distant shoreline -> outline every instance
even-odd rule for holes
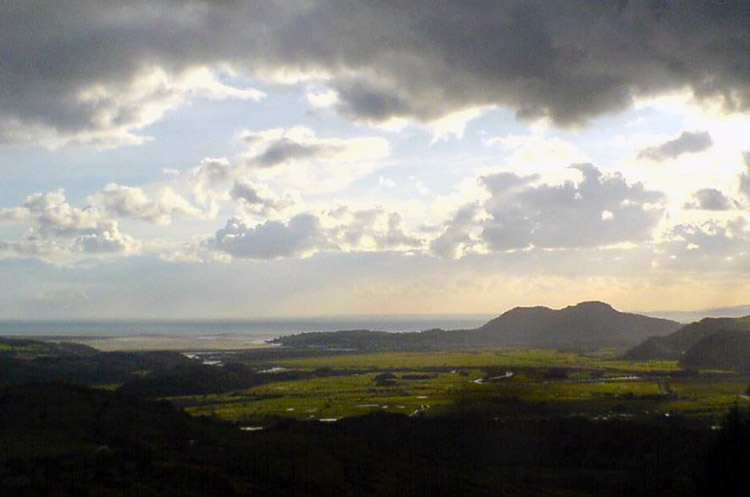
[[[251,335],[231,335],[204,337],[192,336],[173,336],[143,335],[141,336],[120,336],[112,337],[100,336],[96,337],[86,336],[36,336],[32,339],[48,342],[68,342],[77,343],[91,347],[103,352],[131,352],[164,351],[189,352],[242,350],[275,348],[279,346],[267,343],[266,339],[260,339]],[[16,336],[15,338],[29,338]]]

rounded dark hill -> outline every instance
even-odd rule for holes
[[[645,360],[664,359],[669,360],[681,358],[687,351],[701,340],[723,330],[750,330],[750,316],[739,318],[705,318],[699,321],[684,326],[673,333],[663,337],[652,337],[628,351],[624,357],[633,360]]]
[[[492,346],[559,347],[592,347],[632,345],[650,336],[667,334],[677,329],[680,324],[669,320],[652,318],[636,314],[620,312],[605,302],[590,301],[556,310],[545,307],[517,307],[490,321],[475,331],[483,345]]]

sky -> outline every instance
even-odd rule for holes
[[[625,311],[688,310],[750,303],[750,1],[585,1],[171,0],[123,2],[60,0],[1,3],[0,11],[0,319],[194,319],[363,314],[496,313],[518,305],[563,306],[586,300],[604,300]]]

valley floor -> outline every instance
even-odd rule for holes
[[[265,373],[269,381],[248,389],[214,394],[169,397],[170,401],[196,415],[205,415],[256,426],[273,423],[282,418],[329,420],[381,411],[420,416],[444,415],[458,409],[472,409],[499,418],[526,416],[574,415],[594,419],[620,419],[683,416],[715,423],[733,404],[750,405],[747,392],[750,379],[736,373],[721,371],[684,371],[673,361],[620,361],[612,350],[586,354],[545,350],[524,350],[502,351],[485,350],[473,352],[341,354],[325,356],[283,358],[264,357],[243,359],[242,355],[210,354],[210,362],[226,360],[243,361]],[[274,376],[282,373],[284,378],[274,382]]]

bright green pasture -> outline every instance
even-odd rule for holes
[[[366,373],[270,383],[236,393],[174,398],[173,402],[185,406],[193,415],[211,415],[234,421],[249,421],[278,416],[292,417],[299,419],[322,419],[361,415],[375,411],[384,411],[410,414],[422,406],[439,407],[451,404],[459,393],[481,390],[483,386],[472,382],[482,377],[482,372],[474,371],[466,374],[442,373],[433,378],[416,380],[396,380],[395,385],[379,386],[373,381],[377,373]]]
[[[694,378],[683,380],[677,380],[670,383],[676,397],[664,403],[660,408],[665,412],[675,412],[687,415],[714,415],[718,413],[725,413],[735,402],[742,406],[747,406],[750,402],[746,394],[748,387],[748,380],[736,377],[719,379],[709,376]]]
[[[496,367],[558,367],[604,369],[610,369],[628,371],[674,371],[680,369],[676,361],[653,361],[637,362],[618,360],[615,352],[609,351],[587,354],[540,349],[522,349],[517,350],[492,350],[457,352],[402,352],[336,355],[319,357],[308,357],[279,360],[273,363],[287,367],[302,369],[326,368],[339,369],[374,369],[467,368]]]

